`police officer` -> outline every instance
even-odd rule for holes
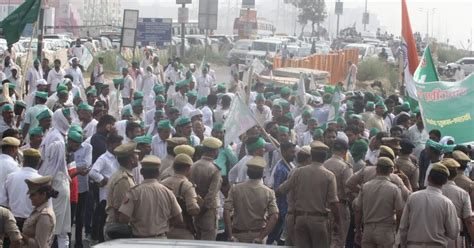
[[[195,187],[188,179],[193,161],[190,156],[184,153],[181,153],[176,156],[172,167],[174,171],[174,174],[162,181],[162,184],[171,190],[175,195],[182,210],[184,225],[172,227],[166,236],[171,239],[186,239],[190,240],[194,239],[196,234],[192,217],[198,215],[200,211],[200,208],[197,200],[202,201],[197,195]],[[187,148],[187,145],[183,145],[183,148]],[[194,148],[192,150],[194,154]]]
[[[365,183],[375,178],[376,176],[376,166],[366,166],[350,177],[348,181],[346,182],[346,186],[351,193],[357,195],[361,186]],[[410,186],[409,182],[406,177],[404,181],[400,176],[392,173],[389,176],[391,182],[395,183],[401,190],[403,199],[406,200],[411,192],[411,189],[407,186]],[[393,161],[395,159],[395,155],[393,151],[390,147],[385,146],[381,145],[379,149],[380,149],[379,157],[387,157]]]
[[[345,183],[350,177],[353,173],[351,165],[345,161],[346,156],[349,148],[348,144],[345,140],[337,138],[333,144],[333,153],[332,157],[323,164],[324,167],[334,173],[336,177],[337,188],[339,201],[339,211],[340,219],[341,223],[338,223],[339,230],[332,230],[331,235],[331,247],[344,247],[346,238],[348,231],[350,222],[349,199],[345,192]],[[335,219],[331,218],[331,226],[335,226],[334,220]]]
[[[129,230],[124,230],[125,226],[119,224],[119,209],[127,192],[133,187],[135,186],[132,170],[138,166],[138,154],[140,151],[136,149],[137,143],[133,142],[128,142],[130,143],[123,144],[114,149],[114,153],[120,166],[118,170],[112,175],[108,182],[107,187],[108,189],[106,211],[107,214],[105,230],[108,238],[125,238],[130,236]]]
[[[222,182],[222,178],[218,166],[213,163],[218,154],[218,149],[222,146],[222,142],[218,139],[211,137],[203,139],[202,146],[202,158],[191,166],[190,179],[196,186],[196,191],[203,200],[203,205],[201,206],[201,211],[199,215],[195,217],[195,223],[198,239],[205,240],[215,240],[217,235],[217,219],[218,196]]]
[[[382,157],[377,160],[376,168],[377,174],[376,178],[362,185],[359,195],[355,202],[356,209],[355,213],[356,239],[363,247],[393,247],[395,243],[396,224],[395,213],[399,220],[403,210],[404,204],[399,187],[390,181],[389,176],[393,171],[394,167],[393,161],[386,157]],[[362,236],[362,225],[363,223],[364,231]]]
[[[179,145],[175,147],[174,146],[173,152],[175,155],[175,157],[180,154],[184,154],[188,155],[192,160],[193,157],[196,149],[188,145]],[[163,181],[168,178],[174,175],[174,166],[169,166],[171,167],[169,167],[161,172],[160,175],[160,180]],[[174,165],[174,160],[171,161],[173,161],[173,165]],[[189,176],[188,174],[187,177]]]
[[[126,224],[130,223],[132,231],[133,237],[140,238],[166,238],[166,233],[170,230],[170,226],[181,225],[182,223],[181,209],[173,193],[166,187],[159,183],[158,179],[159,173],[160,159],[153,155],[145,157],[141,162],[142,168],[140,171],[144,179],[143,183],[132,188],[126,194],[119,210],[120,214],[119,221]]]
[[[471,203],[470,198],[467,192],[455,184],[454,179],[457,175],[457,171],[460,165],[457,161],[451,158],[445,158],[440,162],[447,167],[450,173],[447,184],[443,186],[442,190],[444,195],[450,199],[453,203],[455,205],[458,218],[462,221],[462,230],[464,231],[463,235],[466,234],[473,234],[472,230],[474,231],[471,218],[472,216]],[[463,243],[462,235],[456,240],[449,240],[449,247],[461,247]]]
[[[320,141],[313,141],[311,144],[311,153],[313,164],[295,169],[293,174],[277,189],[277,193],[286,194],[291,191],[294,195],[295,203],[295,214],[296,218],[295,227],[295,246],[304,248],[309,247],[329,247],[330,242],[329,223],[328,215],[330,210],[334,217],[336,223],[340,223],[338,208],[339,201],[337,195],[336,179],[333,173],[325,168],[322,164],[326,159],[330,148]]]
[[[166,157],[162,160],[162,164],[160,167],[160,174],[167,169],[167,168],[172,167],[175,155],[174,150],[175,147],[180,145],[187,144],[187,139],[183,137],[174,137],[166,140],[167,146],[167,153]]]
[[[418,191],[410,195],[406,203],[399,226],[400,240],[401,247],[407,247],[411,248],[420,247],[448,247],[448,243],[449,239],[457,239],[460,229],[455,206],[449,199],[442,194],[442,188],[447,182],[450,174],[447,168],[442,163],[433,163],[428,176],[428,187],[424,190]]]
[[[452,152],[453,159],[455,159],[460,165],[457,172],[458,172],[455,178],[454,179],[455,184],[466,191],[469,194],[471,202],[471,205],[474,204],[474,182],[468,177],[464,175],[464,171],[465,171],[467,167],[469,162],[471,161],[468,155],[467,155],[463,152],[459,150],[457,150]],[[474,210],[474,206],[470,208]]]
[[[224,205],[224,220],[228,235],[230,240],[237,242],[250,243],[264,243],[264,239],[273,229],[278,219],[278,210],[274,191],[264,185],[262,180],[264,168],[266,167],[266,160],[262,157],[256,156],[246,163],[248,168],[247,173],[249,180],[240,184],[234,185],[230,190]],[[233,210],[233,219],[231,219],[231,213]]]
[[[28,194],[34,209],[30,216],[25,220],[22,231],[22,246],[27,247],[47,248],[51,246],[53,239],[53,235],[56,224],[56,217],[52,207],[49,202],[51,198],[55,198],[58,196],[58,192],[51,187],[53,178],[54,177],[48,176],[29,179],[25,179],[25,181],[28,186]]]
[[[405,139],[400,141],[400,146],[401,148],[399,152],[399,156],[395,160],[395,169],[400,171],[404,173],[408,178],[413,191],[418,190],[419,186],[419,168],[414,163],[410,155],[415,147],[409,140]]]
[[[2,206],[0,206],[0,217],[2,221],[1,220],[0,230],[2,230],[0,233],[0,246],[4,245],[3,244],[3,240],[7,235],[10,243],[9,247],[13,248],[20,247],[20,241],[22,238],[21,234],[18,228],[16,223],[15,218],[11,212],[6,208]]]

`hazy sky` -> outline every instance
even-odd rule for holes
[[[467,48],[467,40],[472,39],[474,30],[474,0],[406,0],[407,2],[413,30],[425,34],[427,19],[426,10],[430,10],[429,25],[429,33],[433,35],[440,40],[445,42],[448,37],[451,42],[449,43],[461,48],[461,41],[463,46]],[[376,14],[381,26],[389,32],[399,36],[401,30],[401,0],[367,0],[368,12]],[[124,7],[136,7],[138,3],[139,8],[146,12],[150,13],[150,6],[175,6],[175,0],[122,0]],[[260,14],[270,20],[275,20],[275,11],[269,11],[269,9],[275,9],[275,5],[279,1],[281,8],[280,15],[286,15],[285,10],[290,9],[283,4],[284,0],[256,0],[257,6],[268,6],[268,8],[256,9]],[[344,4],[344,9],[349,9],[364,8],[365,0],[341,0]],[[219,0],[221,7],[218,11],[225,11],[226,5],[235,6],[241,2],[241,0]],[[332,16],[334,12],[334,2],[337,0],[325,0],[328,7],[328,11]],[[177,18],[177,11],[170,16],[170,13],[160,13],[159,9],[153,8],[157,16],[152,17],[162,17],[158,15],[166,15],[175,19]],[[193,4],[190,7],[196,8],[190,12],[197,16],[198,0],[193,0]],[[360,18],[352,20],[345,20],[344,15],[340,18],[347,23],[348,21],[360,23]],[[335,26],[332,22],[329,26]],[[432,15],[432,9],[435,9]]]

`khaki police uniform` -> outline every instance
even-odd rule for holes
[[[166,238],[166,234],[169,230],[169,220],[181,214],[181,209],[178,204],[176,198],[172,192],[164,186],[159,183],[157,179],[145,179],[142,184],[135,186],[125,195],[123,203],[119,209],[120,213],[130,217],[130,223],[134,237],[145,238],[155,237],[158,238]]]
[[[18,241],[22,239],[22,237],[18,228],[14,217],[12,213],[6,208],[0,206],[0,219],[1,217],[0,224],[0,247],[4,246],[3,245],[3,241],[5,237],[8,237],[10,241]]]
[[[160,174],[159,179],[162,181],[167,178],[173,175],[174,173],[172,166],[174,161],[174,157],[168,154],[162,161],[162,166],[165,167],[166,167],[166,169],[162,169],[160,165]]]
[[[170,230],[169,221],[170,219],[181,215],[181,209],[173,193],[167,188],[158,182],[158,179],[145,179],[143,183],[132,188],[125,196],[119,212],[129,217],[133,236],[139,238],[166,238],[166,233]],[[141,162],[143,169],[150,169],[158,171],[161,162],[159,158],[153,155],[151,155],[144,158]]]
[[[22,232],[27,238],[27,240],[23,242],[23,246],[30,247],[47,248],[51,247],[53,240],[53,233],[55,228],[56,222],[56,217],[54,213],[53,209],[48,200],[46,202],[39,206],[35,208],[30,216],[26,219],[24,223]],[[28,194],[32,194],[37,192],[43,185],[51,185],[52,180],[52,176],[48,176],[31,179],[26,179],[25,181],[27,184],[29,189]]]
[[[395,160],[395,168],[398,169],[404,173],[408,178],[413,189],[418,189],[419,187],[419,168],[412,161],[410,157],[410,155],[401,155],[396,159]]]
[[[363,185],[358,197],[355,202],[355,206],[362,214],[362,221],[364,230],[362,240],[362,247],[371,247],[390,248],[394,247],[396,231],[396,221],[395,217],[396,211],[400,211],[403,210],[404,204],[401,194],[400,188],[390,181],[389,177],[383,176],[377,176],[377,177]],[[393,167],[394,165],[390,159],[386,158],[379,158],[376,164],[383,164],[382,166]]]
[[[410,195],[406,203],[400,223],[399,229],[400,237],[400,245],[403,247],[413,248],[418,247],[448,247],[448,243],[449,239],[457,239],[460,229],[456,209],[452,201],[442,194],[442,189],[435,187],[429,186],[424,190],[418,191]],[[439,163],[434,163],[431,171],[437,171],[448,176],[449,172],[445,166]]]
[[[470,178],[459,172],[458,173],[454,179],[455,184],[459,187],[466,191],[470,197],[471,203],[474,201],[474,183]]]
[[[114,223],[119,223],[119,215],[118,211],[122,203],[126,193],[135,185],[134,179],[132,171],[122,166],[120,166],[118,170],[113,174],[109,180],[107,185],[108,189],[107,198],[106,208],[105,208],[107,215],[106,224]],[[136,150],[137,143],[133,142],[128,142],[130,143],[123,144],[114,149],[114,154],[118,157],[122,157],[131,156],[141,151]]]
[[[464,225],[464,219],[472,217],[471,201],[469,196],[467,192],[461,188],[457,186],[453,180],[448,180],[447,184],[443,186],[442,190],[444,195],[452,201],[456,208],[457,215],[460,221],[460,226],[463,227]],[[456,160],[449,158],[445,158],[440,162],[444,165],[449,169],[456,170],[461,166]],[[463,243],[463,237],[459,236],[457,240],[449,240],[449,247],[462,247]]]
[[[186,208],[188,212],[194,209],[198,209],[199,211],[199,206],[197,202],[197,195],[195,187],[184,175],[175,174],[167,178],[161,183],[172,191],[175,196],[179,196],[179,193],[183,197],[186,203]],[[184,225],[180,227],[173,227],[168,233],[168,238],[173,239],[190,239],[190,240],[194,239],[193,233],[189,230]]]
[[[355,188],[359,188],[365,183],[375,178],[377,173],[376,172],[376,166],[366,166],[350,177],[348,181],[346,182],[346,186],[350,189]],[[401,178],[397,175],[392,173],[388,177],[391,182],[398,186],[401,190],[402,196],[405,201],[411,193],[408,189],[404,184]],[[357,192],[353,192],[353,193],[358,194],[358,190]]]
[[[270,216],[274,214],[278,214],[278,208],[276,203],[276,199],[274,191],[264,185],[262,179],[250,179],[243,183],[234,185],[230,190],[227,199],[225,200],[224,209],[231,211],[233,211],[232,232],[233,236],[240,242],[247,243],[252,243],[259,235],[266,225],[266,216]],[[266,166],[266,161],[262,158],[255,157],[247,163],[249,169],[259,170],[263,171]]]
[[[338,205],[339,210],[340,222],[338,226],[337,232],[331,231],[331,247],[344,247],[348,231],[349,231],[350,218],[350,214],[349,203],[347,195],[345,191],[345,182],[353,175],[352,166],[348,163],[341,157],[336,155],[334,155],[322,165],[333,173],[336,177],[338,197],[341,204]],[[335,225],[333,217],[331,220],[331,226]]]
[[[169,154],[161,161],[160,170],[160,180],[165,179],[161,177],[162,174],[167,168],[172,167],[173,162],[175,157]],[[174,148],[181,145],[187,144],[188,140],[186,138],[182,137],[174,137],[166,140],[167,144],[167,147]]]
[[[329,247],[330,243],[329,221],[328,217],[329,213],[328,209],[330,204],[338,202],[336,180],[335,175],[324,167],[321,163],[315,162],[304,167],[296,168],[291,176],[278,188],[278,192],[285,194],[293,190],[295,201],[295,214],[296,218],[295,227],[295,246],[303,248],[310,247]],[[328,151],[328,147],[321,142],[317,141],[313,141],[310,148]]]
[[[285,240],[285,245],[288,246],[294,246],[295,242],[295,224],[296,220],[295,211],[295,199],[294,194],[296,194],[292,191],[287,192],[287,203],[288,207],[287,209],[287,213],[285,217],[285,231],[286,235]],[[288,179],[293,174],[294,170],[293,170],[289,172]]]
[[[199,238],[203,240],[215,240],[217,233],[217,218],[218,196],[221,187],[222,181],[219,169],[214,163],[212,158],[203,157],[192,165],[190,179],[196,186],[196,192],[203,200],[203,205],[201,206],[201,213],[195,217],[195,224]]]

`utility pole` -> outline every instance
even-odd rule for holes
[[[182,22],[181,25],[181,42],[180,57],[182,57],[183,58],[185,54],[185,22]],[[183,10],[184,9],[186,8],[186,4],[183,3],[182,6]]]
[[[369,0],[365,0],[365,13],[364,13],[366,16],[367,12],[367,1]],[[368,21],[364,22],[364,31],[366,31],[366,27],[367,23],[366,25],[367,22]]]
[[[337,0],[335,10],[335,14],[337,15],[336,32],[336,37],[340,36],[339,35],[340,16],[341,15],[343,10],[342,11],[343,6],[342,8],[342,2],[341,4],[340,0]]]

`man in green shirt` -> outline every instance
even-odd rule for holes
[[[221,176],[223,177],[222,192],[226,192],[223,194],[226,194],[228,190],[229,184],[227,176],[231,168],[238,162],[238,158],[229,145],[226,146],[224,145],[219,149],[218,155],[214,162],[220,169]],[[224,125],[221,123],[214,123],[213,128],[211,134],[214,138],[221,140],[223,144],[224,144],[224,133],[225,135]]]

